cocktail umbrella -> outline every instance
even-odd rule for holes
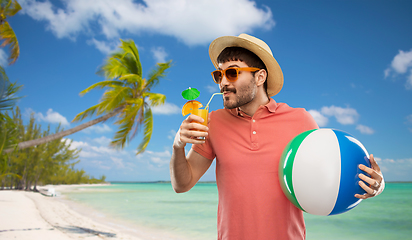
[[[193,100],[197,98],[198,96],[199,98],[200,92],[195,88],[193,88],[189,87],[189,88],[183,91],[182,94],[183,98],[187,100]]]

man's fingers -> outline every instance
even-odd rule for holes
[[[203,144],[205,141],[205,139],[201,139],[201,137],[191,137],[181,136],[182,141],[187,143],[196,144]]]
[[[361,174],[359,174],[359,178],[371,185],[375,185],[376,181],[375,180],[371,178],[366,176],[367,175]]]
[[[185,143],[198,144],[203,144],[205,141],[205,139],[208,135],[209,128],[201,123],[201,122],[205,121],[201,117],[191,114],[182,122],[182,124],[180,128],[180,140]]]
[[[355,197],[361,199],[365,199],[369,198],[369,195],[367,194],[362,195],[360,194],[355,194]]]
[[[360,195],[362,194],[355,194],[355,198],[356,197],[360,199],[365,199],[375,196],[376,192],[376,190],[369,187],[363,182],[361,181],[359,181],[359,186],[366,191],[366,194]]]
[[[371,163],[371,167],[376,171],[379,173],[381,172],[380,168],[375,159],[374,158],[373,153],[372,155],[371,153],[369,158]]]
[[[381,182],[382,178],[381,174],[375,170],[366,166],[362,164],[360,164],[359,167],[361,170],[367,173],[372,177],[370,178],[377,180],[375,181]],[[370,183],[373,184],[375,183]]]
[[[204,120],[202,117],[192,114],[190,114],[186,119],[185,121],[189,122],[193,122],[193,121],[201,123],[205,121]]]

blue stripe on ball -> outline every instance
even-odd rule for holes
[[[337,130],[333,130],[336,135],[338,139],[340,149],[341,159],[341,175],[339,191],[338,197],[333,210],[329,215],[333,215],[342,213],[347,211],[353,208],[359,204],[361,200],[353,196],[356,194],[364,194],[365,192],[359,185],[358,183],[360,180],[358,176],[361,172],[366,175],[368,175],[360,170],[358,166],[359,164],[363,164],[370,167],[370,164],[367,153],[362,144],[350,135],[342,131]]]

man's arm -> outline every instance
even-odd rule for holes
[[[171,182],[174,190],[178,193],[185,192],[191,189],[198,181],[211,165],[212,161],[204,157],[191,149],[186,157],[185,154],[185,147],[187,143],[197,144],[201,144],[206,141],[198,137],[206,137],[208,129],[206,126],[193,122],[194,121],[203,122],[202,118],[195,115],[190,115],[187,119],[183,121],[179,130],[175,137],[173,145],[173,151],[170,164],[170,170]]]

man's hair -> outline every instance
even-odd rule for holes
[[[267,70],[265,65],[263,62],[257,55],[250,51],[244,48],[238,47],[226,47],[220,54],[217,59],[218,64],[219,63],[224,63],[230,61],[240,61],[246,63],[249,67],[253,67],[263,69],[265,69],[267,73]],[[267,81],[265,81],[264,84],[264,88],[267,94]],[[253,77],[255,73],[256,72],[253,72]]]

